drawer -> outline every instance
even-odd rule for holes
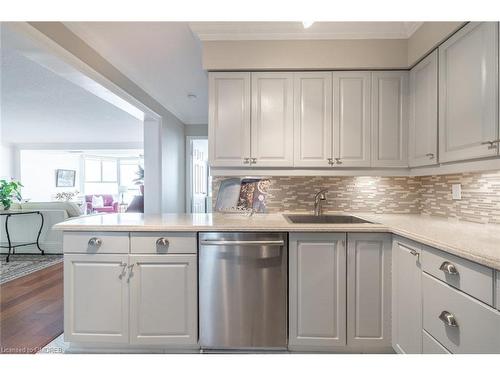
[[[426,272],[454,287],[492,306],[493,306],[493,271],[492,269],[464,259],[429,247],[425,247],[422,256],[422,269]],[[447,264],[451,269],[445,269]]]
[[[435,339],[427,332],[423,329],[423,353],[421,354],[452,354],[444,347]]]
[[[125,253],[129,253],[129,232],[65,232],[63,239],[63,249],[64,253],[100,253],[104,254]]]
[[[197,240],[196,233],[188,232],[133,232],[131,235],[131,253],[144,254],[197,254]]]
[[[452,353],[500,353],[500,312],[457,290],[429,275],[424,273],[423,278],[423,328]],[[450,326],[444,323],[440,318],[443,312],[451,313],[456,322],[457,326]]]

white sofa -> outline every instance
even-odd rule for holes
[[[37,210],[41,212],[44,218],[44,226],[40,238],[40,246],[47,253],[62,253],[62,232],[51,229],[55,224],[63,221],[69,218],[80,216],[82,214],[79,208],[75,203],[69,202],[31,202],[20,204],[12,204],[11,209],[16,209]],[[31,242],[35,241],[40,225],[40,219],[39,215],[23,215],[9,217],[9,233],[12,242]],[[5,217],[2,215],[0,223],[0,242],[3,247],[8,245],[5,229]],[[40,253],[35,245],[17,248],[16,252],[23,253]],[[8,249],[2,248],[0,253],[7,253]]]

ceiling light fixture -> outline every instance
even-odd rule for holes
[[[198,97],[194,94],[190,93],[186,96],[189,97],[187,98],[193,100],[197,98]]]
[[[306,29],[310,27],[315,22],[313,21],[302,21],[302,22],[304,29]]]

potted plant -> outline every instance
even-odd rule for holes
[[[142,195],[144,195],[144,168],[140,165],[138,165],[138,169],[136,173],[137,177],[137,178],[132,181],[137,185],[140,185],[140,190]]]
[[[14,180],[8,181],[4,180],[0,180],[0,202],[2,205],[4,210],[9,210],[12,204],[13,200],[21,201],[22,197],[21,198],[20,188],[24,186],[18,181]]]

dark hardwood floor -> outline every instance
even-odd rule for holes
[[[0,353],[35,353],[63,332],[63,262],[0,285]]]

